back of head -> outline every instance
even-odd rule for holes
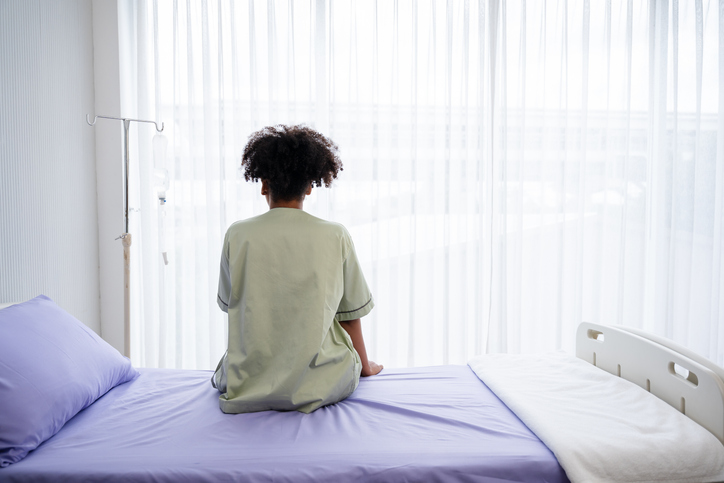
[[[290,126],[278,125],[264,128],[252,134],[244,150],[242,161],[245,179],[249,181],[267,180],[273,200],[297,200],[301,198],[310,185],[319,187],[324,186],[329,187],[342,169],[342,163],[338,156],[338,148],[336,144],[317,131],[302,125]]]

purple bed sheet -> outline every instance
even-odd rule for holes
[[[382,482],[568,482],[566,475],[549,449],[485,386],[467,366],[438,366],[434,367],[384,370],[379,376],[362,379],[354,395],[342,402],[308,414],[272,411],[234,415],[223,414],[218,407],[218,394],[209,382],[211,371],[140,369],[141,375],[131,382],[116,387],[68,422],[61,431],[19,462],[0,470],[0,481],[62,481],[207,482],[227,481],[250,482],[336,482],[357,481]]]

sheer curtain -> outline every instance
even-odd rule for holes
[[[140,366],[212,368],[225,349],[225,320],[215,303],[221,238],[233,221],[266,211],[258,186],[244,182],[239,169],[241,152],[250,132],[274,123],[305,123],[332,137],[340,146],[344,170],[332,189],[315,189],[304,208],[316,215],[345,224],[352,234],[377,306],[363,321],[369,355],[389,367],[463,362],[482,352],[573,351],[576,325],[583,320],[639,327],[673,339],[724,365],[724,226],[724,125],[721,119],[724,17],[716,1],[455,1],[257,0],[208,2],[175,0],[123,2],[127,68],[133,73],[136,115],[164,120],[169,143],[167,158],[152,155],[150,134],[138,132],[132,227],[134,236],[132,360]],[[154,191],[166,169],[170,182],[164,216]]]

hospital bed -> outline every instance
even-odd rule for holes
[[[227,416],[218,409],[218,392],[210,385],[210,371],[129,368],[133,377],[107,391],[65,422],[59,430],[15,462],[0,467],[0,482],[110,481],[377,482],[469,482],[656,481],[724,481],[724,385],[720,367],[670,342],[630,329],[583,323],[578,327],[576,357],[564,354],[480,356],[467,365],[384,370],[379,376],[363,378],[353,396],[342,402],[308,414],[271,411]],[[0,310],[0,464],[8,455],[8,406],[19,399],[8,387],[9,372],[27,370],[6,352],[30,343],[15,328],[34,316],[29,302]],[[32,322],[46,328],[28,332],[41,339],[55,323],[83,325],[46,299],[39,300],[43,313]],[[108,349],[88,328],[72,328],[93,346],[88,352]],[[66,349],[59,363],[76,356]],[[25,377],[40,380],[43,374],[29,373]]]

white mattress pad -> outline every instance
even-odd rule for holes
[[[610,374],[576,357],[562,353],[515,355],[507,354],[480,356],[470,360],[469,365],[478,376],[552,451],[572,482],[724,482],[724,447],[714,435],[681,413],[645,390],[630,382]]]

